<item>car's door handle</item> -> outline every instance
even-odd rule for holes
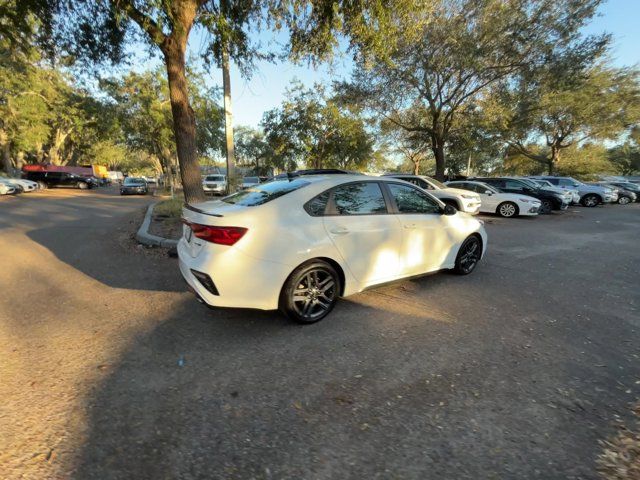
[[[404,224],[404,228],[407,229],[413,229],[417,228],[417,224],[415,223],[407,223],[409,224]]]
[[[330,232],[336,235],[344,235],[349,233],[349,231],[347,228],[341,227],[335,227],[331,229],[330,228]]]

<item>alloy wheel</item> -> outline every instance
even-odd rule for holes
[[[598,202],[598,198],[594,195],[588,195],[583,199],[584,206],[589,207],[593,207],[597,206]]]
[[[504,203],[500,205],[499,212],[502,217],[511,217],[515,215],[517,210],[515,205],[511,203]]]
[[[322,268],[316,268],[306,272],[298,281],[296,287],[293,292],[292,304],[297,314],[307,321],[313,321],[318,318],[324,316],[332,307],[337,295],[336,282],[332,273]]]
[[[630,203],[630,198],[625,196],[618,198],[618,203],[622,205],[625,205]]]
[[[480,241],[475,237],[471,237],[465,241],[459,253],[459,259],[458,263],[460,272],[464,274],[470,273],[475,267],[479,261],[481,253]]]

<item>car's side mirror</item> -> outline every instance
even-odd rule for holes
[[[484,193],[488,195],[492,195],[493,193],[493,192],[489,190],[485,190],[485,191]]]
[[[456,208],[449,204],[446,204],[443,211],[444,215],[451,216],[451,215],[455,215],[457,212]]]

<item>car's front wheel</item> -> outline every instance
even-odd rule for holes
[[[463,243],[459,250],[455,263],[454,272],[460,275],[468,275],[473,271],[479,262],[482,254],[482,245],[481,240],[476,236],[474,235],[467,238]]]
[[[38,189],[39,189],[43,190],[48,188],[47,184],[45,182],[39,181],[38,182]]]
[[[497,213],[501,216],[506,218],[515,217],[518,213],[518,208],[516,204],[512,202],[502,202],[497,208]]]
[[[541,207],[540,209],[541,213],[546,214],[550,213],[553,209],[553,203],[551,200],[547,199],[542,199],[541,202]]]
[[[630,197],[624,196],[620,196],[618,199],[617,203],[621,205],[626,205],[630,203],[631,201]]]
[[[77,185],[78,188],[82,190],[88,189],[89,187],[89,185],[85,182],[78,182]]]
[[[307,324],[317,322],[329,314],[334,307],[340,293],[340,278],[335,269],[329,264],[320,260],[315,260],[302,265],[293,271],[285,283],[280,296],[279,309],[289,318],[297,322]]]
[[[581,204],[586,207],[596,207],[600,202],[600,197],[597,195],[593,194],[589,194],[584,196],[581,200]]]

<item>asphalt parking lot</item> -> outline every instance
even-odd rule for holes
[[[210,310],[197,304],[182,282],[175,259],[136,246],[129,237],[150,197],[119,197],[113,190],[88,191],[56,190],[0,200],[0,433],[0,470],[2,478],[73,479],[348,479],[376,478],[385,479],[596,479],[595,460],[601,448],[598,442],[613,434],[616,419],[629,420],[630,406],[640,398],[640,326],[638,276],[640,269],[640,204],[578,209],[538,218],[506,219],[484,217],[489,236],[489,252],[474,274],[465,278],[443,273],[374,290],[342,300],[329,318],[308,327],[291,324],[275,313],[240,310]]]

